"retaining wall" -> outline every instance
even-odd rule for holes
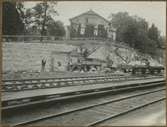
[[[38,71],[38,73],[41,69],[41,61],[43,58],[46,59],[46,71],[49,71],[51,68],[51,62],[52,52],[57,51],[63,52],[67,52],[72,50],[76,47],[75,46],[63,44],[59,44],[43,43],[36,43],[12,42],[3,42],[3,49],[2,47],[3,53],[3,72],[9,71],[13,72],[22,71],[29,71],[27,72]]]

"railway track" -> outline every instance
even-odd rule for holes
[[[133,76],[115,75],[103,75],[97,76],[98,75],[94,76],[90,76],[86,77],[87,76],[79,77],[75,77],[57,78],[51,78],[43,79],[45,78],[39,79],[31,79],[13,80],[5,80],[1,81],[3,82],[2,88],[2,92],[13,92],[27,90],[43,89],[48,88],[55,88],[69,86],[81,85],[94,84],[102,83],[122,81],[129,80],[145,79],[158,78],[163,77],[161,76],[143,76],[145,77],[137,76]]]
[[[75,104],[67,105],[64,107],[62,104],[61,106],[56,108],[56,103],[51,106],[47,108],[37,110],[37,108],[31,111],[36,113],[30,113],[30,110],[26,115],[26,112],[22,114],[17,114],[7,120],[1,120],[8,123],[10,123],[14,126],[27,125],[59,125],[66,126],[64,125],[73,126],[92,126],[100,124],[105,121],[110,119],[127,113],[132,111],[157,102],[162,101],[165,99],[165,88],[161,86],[162,87],[151,88],[143,90],[134,91],[126,93],[122,93],[122,95],[103,96],[104,97],[93,99],[88,99],[83,102],[81,101],[75,102]]]
[[[165,81],[161,79],[161,80],[149,82],[136,82],[132,84],[127,83],[126,85],[114,85],[105,87],[87,88],[86,87],[82,90],[78,88],[78,89],[73,91],[73,90],[68,92],[58,93],[40,95],[36,95],[27,97],[16,98],[4,100],[3,99],[2,97],[2,110],[15,109],[15,108],[26,107],[34,105],[48,103],[54,101],[58,101],[65,100],[73,98],[85,97],[99,94],[110,93],[115,93],[121,91],[131,90],[138,89],[149,88],[159,86],[163,86],[165,83]],[[94,85],[96,85],[95,83]],[[71,89],[70,87],[69,89]]]

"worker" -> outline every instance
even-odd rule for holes
[[[42,64],[42,68],[41,71],[44,72],[45,70],[46,60],[44,59],[42,59],[41,64]]]

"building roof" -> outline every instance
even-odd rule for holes
[[[94,11],[90,9],[90,10],[79,15],[72,18],[70,18],[70,21],[75,19],[81,16],[86,14],[89,15],[95,15],[103,19],[107,22],[110,23],[110,21],[109,21],[95,12]]]

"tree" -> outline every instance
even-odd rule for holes
[[[55,7],[57,4],[57,2],[55,1],[45,1],[41,2],[37,4],[30,10],[30,9],[26,11],[27,20],[25,20],[30,22],[27,22],[28,26],[32,26],[30,27],[36,26],[36,29],[37,27],[41,36],[41,42],[42,40],[42,36],[47,35],[47,27],[50,22],[52,22],[52,16],[56,14],[57,16],[58,14],[58,13],[55,8]]]
[[[138,29],[135,23],[130,23],[132,24],[128,24],[126,27],[126,29],[123,29],[123,30],[120,36],[121,36],[122,39],[120,39],[127,43],[132,47],[135,47],[137,42],[136,40],[138,35]]]
[[[111,19],[112,26],[115,28],[120,28],[121,27],[131,18],[127,12],[119,12],[115,14],[112,14],[109,16]]]
[[[5,1],[4,3],[3,1],[3,8],[2,21],[3,19],[2,23],[3,21],[2,29],[2,33],[5,35],[15,35],[22,34],[22,33],[24,29],[24,25],[22,21],[16,8],[16,3],[14,2],[9,2]]]
[[[120,13],[112,14],[111,17],[112,17],[111,22],[116,30],[117,37],[116,40],[119,41],[127,43],[130,46],[138,50],[139,52],[149,54],[152,56],[156,55],[157,51],[158,51],[157,46],[159,38],[160,38],[159,35],[157,27],[154,26],[156,25],[152,25],[149,29],[148,24],[148,22],[144,21],[146,20],[137,16],[128,16],[130,15],[126,12],[118,12]]]
[[[160,36],[158,40],[158,48],[164,49],[163,48],[165,47],[166,38],[164,36]]]
[[[156,25],[152,24],[153,25],[149,28],[148,33],[148,37],[151,39],[155,41],[158,41],[159,35],[158,28],[154,26]]]
[[[117,34],[116,39],[116,40],[122,42],[120,41],[124,41],[124,37],[123,35],[127,30],[128,25],[131,24],[133,24],[131,23],[135,21],[132,19],[133,18],[129,16],[127,12],[119,12],[115,14],[111,14],[110,18],[111,17],[112,17],[111,21],[112,25],[116,30],[116,36]]]
[[[139,17],[135,16],[128,16],[130,15],[126,12],[119,12],[115,14],[113,14],[111,15],[112,19],[111,18],[111,22],[113,26],[116,30],[117,37],[116,40],[119,41],[123,41],[130,44],[130,46],[134,46],[135,45],[134,42],[135,44],[135,39],[138,33],[138,30],[143,30],[141,31],[146,32],[148,28],[148,23],[143,19]]]
[[[63,23],[60,21],[56,21],[56,22],[52,20],[51,22],[50,20],[50,24],[49,22],[47,26],[48,32],[48,34],[54,36],[59,37],[63,37],[65,34],[65,29]]]
[[[158,48],[160,46],[158,42],[159,42],[160,35],[159,34],[158,29],[153,23],[152,25],[149,29],[148,32],[148,36],[150,39],[155,41],[156,42],[158,43],[156,44]]]
[[[24,2],[22,1],[17,1],[16,4],[16,8],[19,14],[20,19],[21,19],[24,24],[24,34],[25,34],[29,31],[27,31],[29,28],[31,23],[33,22],[32,19],[33,14],[31,13],[33,13],[31,9],[29,8],[30,9],[26,9],[24,6]]]

